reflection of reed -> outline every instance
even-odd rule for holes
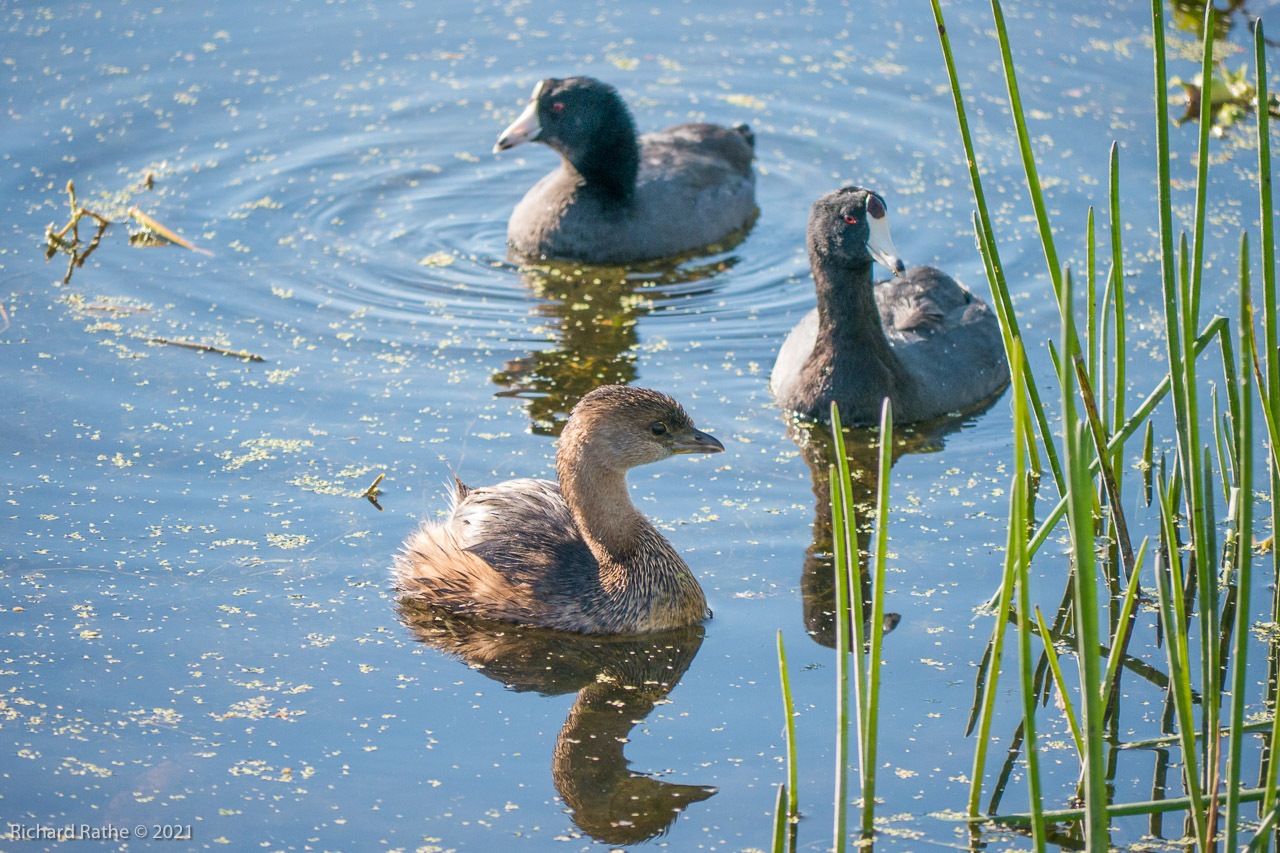
[[[801,581],[804,622],[810,635],[821,645],[835,648],[835,599],[829,468],[835,462],[834,445],[829,426],[788,418],[788,435],[795,442],[811,472],[815,507],[812,544],[806,551]],[[875,508],[878,430],[870,428],[846,428],[845,441],[853,489],[852,498],[857,511],[857,541],[864,601],[870,602],[870,579],[866,570]],[[971,419],[989,408],[996,398],[992,398],[979,409],[958,417],[945,417],[894,429],[892,463],[907,453],[927,453],[941,450],[946,435],[959,430]],[[901,615],[887,612],[881,629],[887,633],[897,626]]]
[[[707,282],[702,288],[679,288],[680,297],[711,293],[710,278],[735,266],[738,258],[724,255],[708,261],[704,253],[701,262],[682,263],[680,258],[629,266],[595,266],[546,261],[522,268],[522,274],[531,291],[542,300],[534,311],[547,319],[552,346],[506,362],[491,380],[505,389],[499,395],[527,398],[533,433],[557,436],[572,406],[589,391],[602,384],[630,384],[636,377],[637,321],[666,299],[674,298],[666,287]],[[745,235],[745,229],[714,249],[723,252],[735,246]]]
[[[623,751],[632,729],[674,688],[696,655],[704,634],[701,626],[642,636],[583,635],[465,619],[402,600],[398,616],[420,641],[447,653],[510,688],[550,695],[579,693],[557,738],[552,765],[554,785],[571,810],[574,822],[594,838],[612,844],[633,844],[664,833],[685,807],[715,795],[716,788],[669,783],[631,770]]]

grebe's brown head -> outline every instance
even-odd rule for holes
[[[559,468],[570,458],[581,460],[590,459],[592,464],[604,470],[623,472],[636,466],[658,461],[677,454],[714,453],[723,451],[725,447],[715,437],[697,429],[688,414],[673,398],[656,391],[628,386],[610,385],[596,388],[581,399],[571,413],[561,438],[561,448],[557,456]]]

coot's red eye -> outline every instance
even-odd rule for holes
[[[554,102],[551,106],[553,112],[560,113],[565,109],[565,105],[561,102]]]
[[[846,214],[844,218],[847,224],[857,224],[858,220],[857,217],[852,214]]]

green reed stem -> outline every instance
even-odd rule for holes
[[[1043,797],[1035,722],[1038,690],[1033,672],[1031,645],[1029,570],[1026,548],[1028,529],[1027,517],[1031,507],[1030,495],[1031,483],[1028,467],[1028,447],[1033,445],[1023,377],[1026,355],[1021,342],[1015,344],[1013,364],[1011,364],[1014,450],[1015,454],[1013,478],[1010,497],[1010,517],[1007,528],[1005,577],[1014,584],[1018,600],[1018,638],[1020,691],[1023,705],[1023,733],[1026,746],[1027,775],[1030,801],[1034,813],[1042,809]],[[1044,850],[1045,832],[1043,820],[1033,819],[1033,839],[1036,850]],[[1042,638],[1048,637],[1041,620]]]
[[[859,788],[865,790],[868,771],[863,736],[867,711],[863,686],[867,683],[863,620],[864,606],[860,578],[857,526],[847,454],[837,404],[831,404],[831,421],[836,464],[831,474],[833,510],[833,540],[835,548],[837,646],[838,720],[835,815],[835,851],[842,853],[846,840],[847,828],[849,741],[850,717],[857,722],[859,736],[855,742],[859,752]],[[853,710],[849,709],[849,668],[851,662],[854,673]]]
[[[1140,585],[1138,579],[1145,557],[1148,541],[1145,537],[1141,544],[1125,591],[1117,621],[1119,634],[1114,642],[1107,663],[1102,696],[1102,704],[1104,708],[1109,707],[1111,698],[1118,688],[1119,678],[1122,671],[1120,664],[1125,656],[1135,617],[1135,606]]]
[[[1169,671],[1169,691],[1173,701],[1183,758],[1183,778],[1192,806],[1191,811],[1198,847],[1207,853],[1207,831],[1195,749],[1195,722],[1193,717],[1184,593],[1172,502],[1162,479],[1156,483],[1163,537],[1161,553],[1167,557],[1162,566],[1157,564],[1156,577],[1160,608],[1166,631],[1165,645]]]
[[[1109,154],[1109,188],[1112,294],[1114,306],[1115,328],[1114,388],[1113,433],[1120,433],[1124,422],[1126,387],[1126,324],[1124,274],[1121,238],[1121,223],[1119,203],[1119,177],[1118,144],[1112,141]],[[1123,438],[1113,449],[1113,468],[1117,469],[1117,484],[1121,482],[1123,451]]]
[[[1252,372],[1246,367],[1238,372],[1240,405],[1235,432],[1237,471],[1235,518],[1235,550],[1237,601],[1234,630],[1234,648],[1232,656],[1231,691],[1232,701],[1228,729],[1226,850],[1238,850],[1239,796],[1242,774],[1241,762],[1247,673],[1246,662],[1252,617],[1250,611],[1252,576],[1252,476],[1253,472],[1252,433]],[[1254,348],[1249,269],[1249,250],[1247,232],[1241,236],[1240,263],[1240,347],[1245,359]]]
[[[1268,420],[1272,451],[1269,460],[1271,500],[1271,526],[1273,537],[1280,528],[1280,467],[1277,463],[1274,422],[1280,419],[1280,350],[1277,345],[1275,233],[1268,109],[1269,99],[1266,69],[1265,40],[1263,23],[1260,17],[1254,26],[1256,104],[1255,110],[1258,126],[1258,170],[1263,292],[1263,327],[1266,368],[1265,382],[1259,380],[1259,391],[1263,398],[1263,411]],[[1273,725],[1270,740],[1270,754],[1264,788],[1268,791],[1263,810],[1273,819],[1276,811],[1277,769],[1280,761],[1280,714],[1273,716]],[[1280,578],[1280,549],[1272,545],[1272,582]],[[1277,582],[1271,619],[1275,622],[1280,616],[1275,610],[1280,601],[1280,582]],[[1265,839],[1271,832],[1267,831],[1259,834]]]
[[[786,853],[787,843],[787,837],[790,821],[787,815],[788,787],[784,782],[778,786],[777,797],[775,804],[772,838],[772,853]]]
[[[1094,443],[1096,463],[1108,496],[1108,502],[1119,548],[1127,577],[1132,579],[1134,568],[1134,558],[1118,485],[1112,468],[1103,426],[1090,385],[1081,354],[1077,353],[1074,358],[1074,363],[1081,401],[1085,409],[1089,431]],[[1090,465],[1088,473],[1092,474],[1094,466]]]
[[[1000,324],[1007,357],[1012,361],[1012,344],[1014,339],[1022,339],[994,238],[968,124],[955,64],[939,0],[930,0],[940,41],[974,196],[978,226],[976,230],[980,250],[983,254],[993,298],[993,304]],[[1065,484],[1053,440],[1053,436],[1039,400],[1038,388],[1029,366],[1024,363],[1024,376],[1027,392],[1032,397],[1031,410],[1035,417],[1042,444],[1059,492],[1065,493]]]
[[[1099,374],[1100,356],[1098,345],[1096,278],[1096,264],[1094,210],[1092,204],[1088,209],[1086,223],[1086,346],[1089,383],[1093,386],[1097,386]]]
[[[829,473],[833,521],[834,568],[835,578],[836,679],[837,685],[836,710],[837,721],[834,808],[836,852],[843,851],[846,828],[846,804],[848,796],[849,661],[850,642],[849,633],[849,583],[845,563],[848,558],[848,527],[845,516],[847,505],[842,493],[843,479],[838,475],[836,466],[831,466]],[[837,412],[833,403],[833,436],[841,436]],[[837,437],[836,444],[837,459],[841,456],[842,443]],[[856,539],[852,545],[856,550]]]
[[[1209,132],[1212,125],[1212,98],[1201,98],[1198,126],[1198,147],[1196,193],[1194,223],[1193,273],[1191,287],[1192,300],[1186,305],[1187,313],[1184,319],[1194,329],[1199,312],[1205,238],[1204,224],[1208,190],[1207,174],[1210,156],[1209,147]],[[1206,3],[1204,9],[1201,79],[1208,87],[1213,78],[1213,17],[1216,11],[1213,3]],[[1163,90],[1157,90],[1157,97],[1164,98]]]
[[[1109,270],[1104,287],[1102,301],[1102,315],[1100,325],[1097,357],[1098,361],[1098,371],[1095,386],[1099,396],[1102,420],[1109,430],[1113,429],[1113,422],[1109,389],[1110,377],[1106,368],[1111,362],[1110,351],[1114,310],[1114,302],[1113,291],[1115,284],[1113,271]],[[1113,469],[1117,463],[1113,457],[1112,462]]]
[[[1264,818],[1260,824],[1253,839],[1246,849],[1245,853],[1261,853],[1269,849],[1269,837],[1280,818],[1280,810],[1274,807],[1266,811]],[[1267,791],[1269,795],[1274,795],[1274,791],[1268,786]]]
[[[1045,205],[1027,129],[1011,54],[1010,45],[999,0],[990,0],[1010,101],[1010,110],[1014,122],[1028,189],[1035,214],[1048,272],[1055,292],[1059,291],[1062,285],[1061,270]],[[1074,339],[1070,346],[1064,345],[1063,352],[1069,357],[1077,347]]]
[[[1082,699],[1084,743],[1085,747],[1084,788],[1086,814],[1085,835],[1088,849],[1103,850],[1109,846],[1109,822],[1106,811],[1107,799],[1104,747],[1105,726],[1100,691],[1093,686],[1099,685],[1097,580],[1094,550],[1093,492],[1085,425],[1075,415],[1071,356],[1066,354],[1059,366],[1059,383],[1062,394],[1062,421],[1065,426],[1065,466],[1068,479],[1067,510],[1075,568],[1075,582],[1073,588],[1077,658]],[[1059,313],[1063,320],[1061,333],[1064,353],[1069,353],[1074,336],[1072,290],[1069,280],[1059,290]]]
[[[972,217],[979,249],[988,281],[994,290],[1003,287],[992,256],[996,252],[993,236],[984,230],[979,214],[975,211]],[[1017,335],[1016,318],[1005,312],[1006,301],[1011,306],[1011,300],[995,298],[994,302],[1007,355],[1013,352],[1016,346],[1021,346],[1022,338]],[[1031,401],[1031,409],[1035,413],[1037,426],[1042,437],[1051,434],[1035,382],[1027,384],[1031,374],[1024,358],[1023,382],[1024,392]],[[1028,420],[1027,429],[1029,464],[1038,477],[1042,470],[1031,425]],[[1052,441],[1048,441],[1046,449],[1056,481],[1061,484],[1059,467]],[[1007,298],[1007,290],[1001,290]]]
[[[784,642],[781,629],[777,635],[777,645],[779,668],[786,724],[787,789],[788,794],[786,814],[788,818],[798,817],[798,790],[797,785],[798,773],[794,707]]]
[[[1043,799],[1035,721],[1037,694],[1033,673],[1034,665],[1031,647],[1031,608],[1029,587],[1029,565],[1026,557],[1028,494],[1025,427],[1030,423],[1021,386],[1022,365],[1025,355],[1019,342],[1015,350],[1015,362],[1011,367],[1014,384],[1014,444],[1015,454],[1006,555],[1006,576],[1010,576],[1015,585],[1018,598],[1018,627],[1019,673],[1023,712],[1023,729],[1026,752],[1028,791],[1033,815],[1032,826],[1034,849],[1041,852],[1045,849],[1045,829],[1042,817]],[[1041,631],[1047,647],[1053,646],[1041,621]]]
[[[873,835],[877,757],[879,697],[881,678],[881,657],[883,638],[884,604],[889,516],[889,476],[892,463],[893,423],[892,405],[888,397],[883,400],[880,420],[874,565],[869,642],[870,647],[865,686],[865,698],[861,705],[863,712],[861,762],[864,769],[862,791],[862,834],[864,839],[870,839]]]
[[[1004,575],[1001,583],[991,639],[988,644],[987,658],[978,709],[973,767],[971,774],[968,813],[972,816],[978,816],[987,749],[989,745],[1003,652],[1005,629],[1008,622],[1015,582],[1012,561],[1006,561]]]
[[[1107,443],[1107,451],[1112,454],[1146,419],[1169,391],[1172,384],[1167,374],[1120,429],[1115,432]],[[1033,556],[1048,538],[1067,510],[1067,500],[1063,497],[1036,530],[1028,546],[1030,554]],[[1194,352],[1197,356],[1216,335],[1227,334],[1227,323],[1224,317],[1216,317],[1205,328],[1195,342]],[[1090,464],[1091,473],[1096,471],[1096,461]]]
[[[1035,612],[1041,638],[1043,642],[1046,657],[1054,682],[1059,694],[1076,749],[1079,760],[1083,763],[1085,759],[1084,745],[1073,703],[1070,698],[1070,693],[1061,669],[1059,657],[1055,648],[1052,634],[1044,621],[1040,608],[1036,607]]]

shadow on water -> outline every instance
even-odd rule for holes
[[[668,259],[623,266],[599,265],[544,260],[521,267],[521,276],[531,292],[542,300],[533,310],[548,322],[551,347],[508,361],[490,379],[503,388],[496,396],[528,399],[533,434],[558,436],[572,408],[582,396],[601,384],[631,384],[637,377],[638,321],[666,302],[713,293],[715,278],[737,266],[741,258],[729,253],[746,239],[754,220],[718,244]]]
[[[623,751],[631,732],[677,684],[698,652],[703,638],[702,625],[643,636],[589,636],[466,619],[403,600],[398,607],[399,618],[420,641],[444,652],[515,691],[535,691],[545,696],[578,693],[556,740],[551,771],[556,789],[569,807],[576,825],[594,838],[609,844],[633,844],[664,834],[686,806],[712,797],[718,790],[713,787],[669,783],[631,770]]]
[[[787,432],[811,471],[815,510],[812,544],[806,549],[800,584],[805,627],[810,636],[821,645],[832,648],[836,645],[834,566],[830,493],[830,467],[835,463],[834,446],[830,425],[804,421],[788,416]],[[852,502],[856,509],[856,528],[863,602],[870,602],[871,591],[868,565],[876,501],[879,429],[869,428],[845,428],[845,442],[852,487]],[[894,427],[891,465],[905,454],[935,453],[942,450],[947,436],[962,429],[990,408],[1004,391],[962,415],[947,416],[920,423]],[[887,634],[896,628],[900,620],[899,613],[886,613],[881,628]],[[863,618],[869,616],[869,604]]]

